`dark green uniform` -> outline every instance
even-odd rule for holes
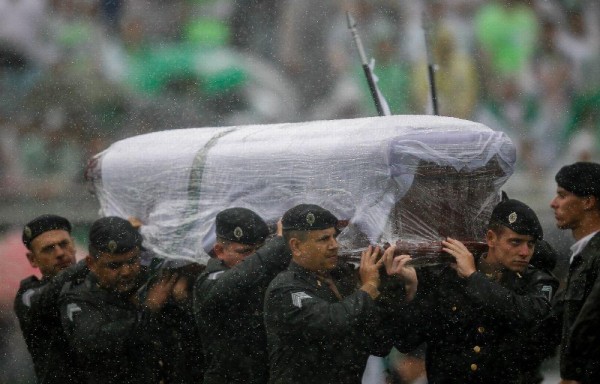
[[[157,327],[157,319],[148,311],[138,309],[128,298],[98,287],[96,275],[90,273],[82,283],[77,285],[66,284],[59,298],[61,320],[67,339],[77,355],[77,360],[86,383],[110,384],[151,383],[158,382],[158,364],[155,337],[160,331]]]
[[[496,282],[481,272],[476,272],[462,280],[451,266],[421,269],[418,274],[419,284],[417,295],[412,303],[410,316],[412,325],[399,339],[398,349],[407,352],[423,342],[427,342],[426,366],[429,383],[520,383],[522,372],[529,368],[523,366],[523,343],[529,343],[530,331],[549,314],[551,296],[558,286],[558,282],[553,276],[530,267],[521,275],[508,270],[504,271],[500,280]]]
[[[195,321],[192,308],[192,289],[190,286],[188,298],[180,302],[170,298],[161,309],[159,315],[155,316],[157,320],[156,328],[158,332],[154,341],[159,348],[158,352],[161,363],[161,377],[165,383],[174,384],[196,384],[202,381],[204,370],[203,354],[198,331]],[[192,282],[197,275],[194,270],[195,266],[188,269],[189,265],[182,268],[167,268],[155,270],[155,278],[151,278],[138,292],[139,301],[145,301],[148,291],[163,271],[180,274],[180,279],[185,278]],[[158,263],[158,259],[153,260]]]
[[[595,234],[579,255],[576,255],[570,266],[567,284],[561,295],[561,299],[557,306],[564,310],[563,317],[561,356],[561,378],[575,380],[585,383],[600,383],[600,333],[599,329],[600,309],[600,234]]]
[[[86,265],[80,262],[76,265],[62,271],[53,278],[40,280],[33,275],[22,281],[14,302],[14,309],[19,321],[22,332],[33,361],[38,383],[79,383],[78,371],[72,354],[64,335],[60,321],[58,305],[58,296],[63,285],[68,282],[83,278],[88,273]]]
[[[203,354],[198,331],[195,321],[192,308],[192,290],[190,287],[188,297],[179,303],[172,298],[168,299],[158,314],[154,316],[156,322],[153,327],[157,332],[152,340],[157,348],[158,358],[161,363],[160,377],[165,383],[174,384],[195,384],[202,381],[204,370]],[[149,290],[163,273],[179,273],[181,278],[185,278],[192,282],[195,276],[193,271],[177,268],[162,267],[154,270],[154,277],[150,278],[138,291],[137,295],[141,303],[145,301]],[[159,265],[161,261],[154,259]]]
[[[292,262],[287,271],[281,273],[271,282],[265,297],[265,322],[268,340],[270,365],[270,383],[284,384],[291,383],[360,383],[363,372],[369,355],[386,355],[389,351],[390,345],[374,339],[379,327],[379,312],[375,301],[365,292],[358,289],[358,280],[356,272],[350,264],[341,264],[331,272],[331,276],[339,293],[339,297],[327,283],[319,279],[316,273],[307,270]]]
[[[201,383],[204,375],[204,368],[203,353],[198,330],[195,321],[192,311],[190,298],[190,303],[181,304],[167,303],[161,312],[161,331],[158,335],[160,339],[160,358],[163,364],[163,376],[166,383],[173,384],[193,384]]]
[[[269,283],[277,274],[288,266],[291,255],[282,237],[276,237],[269,242],[234,268],[228,269],[219,259],[210,259],[206,269],[196,282],[194,290],[194,312],[198,324],[205,357],[206,370],[203,383],[266,383],[268,379],[268,364],[266,338],[263,320],[263,308],[264,294]]]

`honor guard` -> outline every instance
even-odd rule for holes
[[[443,266],[419,268],[418,273],[418,289],[408,314],[412,324],[404,335],[400,334],[398,348],[406,353],[423,342],[427,342],[426,359],[426,369],[429,383],[522,383],[525,368],[521,363],[521,344],[529,340],[525,337],[551,312],[550,300],[558,285],[558,281],[548,273],[536,269],[529,264],[534,251],[536,241],[543,237],[543,231],[537,217],[531,208],[521,202],[504,196],[502,201],[493,210],[486,234],[488,252],[476,259],[460,241],[450,238],[442,242],[443,250],[456,258],[454,263]]]
[[[159,381],[160,373],[156,337],[160,330],[160,310],[171,295],[177,276],[166,275],[161,277],[148,291],[144,301],[137,296],[137,291],[146,279],[146,274],[140,264],[140,253],[142,245],[142,238],[138,231],[126,220],[116,217],[106,217],[93,222],[89,235],[89,253],[85,259],[91,273],[79,284],[65,284],[59,298],[61,321],[69,343],[76,352],[77,361],[86,383],[153,383]]]
[[[569,229],[576,242],[571,247],[570,263],[566,286],[561,293],[557,308],[562,308],[562,338],[560,352],[560,363],[561,383],[600,383],[600,333],[598,329],[600,318],[600,234],[600,164],[588,162],[578,162],[561,168],[555,177],[557,185],[556,195],[551,202],[551,207],[554,211],[557,228]]]
[[[377,259],[380,250],[369,247],[362,255],[359,274],[352,265],[342,262],[338,258],[338,220],[331,212],[317,205],[301,204],[287,211],[282,218],[283,235],[292,253],[292,260],[287,270],[279,274],[270,284],[265,297],[265,321],[269,348],[270,370],[270,383],[360,383],[369,355],[387,355],[392,344],[379,342],[379,312],[376,300],[380,295],[380,268],[385,258]]]
[[[32,267],[40,269],[42,280],[33,275],[22,281],[14,302],[14,307],[23,335],[32,358],[38,383],[79,383],[78,373],[63,333],[59,318],[57,301],[62,285],[69,281],[81,278],[88,272],[84,264],[75,265],[75,248],[71,233],[71,224],[67,219],[54,215],[42,215],[27,223],[23,229],[22,239],[27,249],[27,257]]]
[[[269,233],[268,226],[258,214],[246,208],[231,208],[220,212],[216,217],[216,243],[213,248],[214,259],[209,260],[206,270],[197,280],[194,291],[194,310],[202,341],[206,363],[204,383],[266,383],[268,379],[268,361],[265,331],[263,321],[263,300],[265,291],[270,281],[289,264],[291,256],[282,237],[278,235],[264,243]]]

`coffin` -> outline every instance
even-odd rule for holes
[[[356,255],[369,244],[397,244],[416,256],[440,255],[439,241],[446,236],[459,238],[479,250],[492,208],[499,200],[499,190],[514,170],[515,146],[504,133],[494,131],[479,123],[447,117],[411,115],[281,124],[168,130],[132,137],[116,142],[90,160],[86,176],[101,206],[101,214],[141,218],[144,245],[160,257],[171,259],[186,259],[204,263],[215,240],[214,221],[217,212],[230,207],[244,207],[254,210],[273,226],[286,210],[300,203],[315,203],[327,208],[347,224],[338,237],[343,255]]]

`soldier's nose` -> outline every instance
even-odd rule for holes
[[[56,258],[61,258],[65,256],[65,253],[63,248],[57,245],[55,246],[54,247],[54,251]]]
[[[123,265],[120,269],[120,275],[123,276],[128,276],[132,273],[133,269],[131,265],[125,264],[127,265]]]

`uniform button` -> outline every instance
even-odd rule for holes
[[[481,326],[477,328],[477,330],[479,333],[483,333],[485,332],[485,328],[482,326]]]
[[[451,309],[453,310],[451,311],[456,311],[457,309],[456,305],[455,307],[454,305]]]
[[[478,368],[479,367],[475,364],[471,364],[471,365],[470,367],[472,371],[476,371]]]
[[[480,353],[481,349],[479,346],[475,346],[473,349],[474,352],[476,353]]]

